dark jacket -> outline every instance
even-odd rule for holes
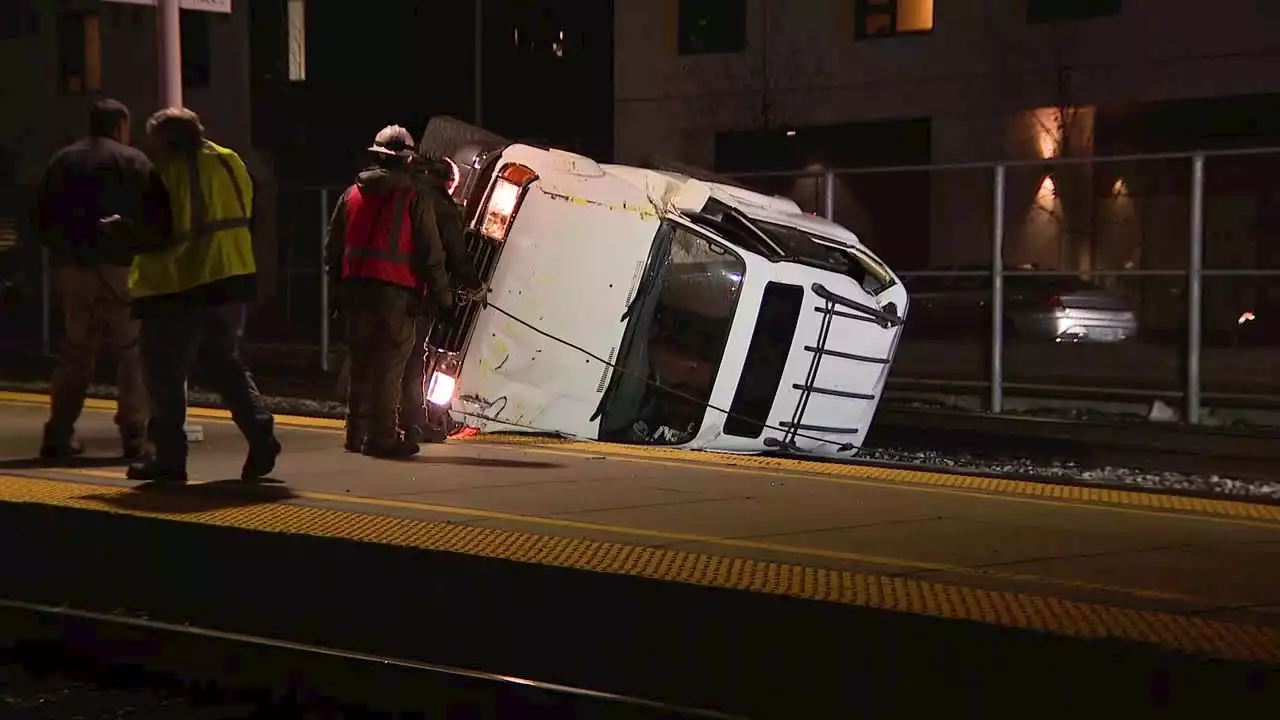
[[[150,161],[142,152],[107,137],[88,136],[60,150],[51,158],[39,188],[33,220],[54,264],[129,266],[136,252],[153,249],[163,244],[172,233],[168,194],[162,179]],[[118,214],[124,222],[101,227],[99,219]]]
[[[413,186],[418,191],[408,207],[414,228],[411,264],[416,275],[426,283],[427,291],[423,311],[429,313],[452,307],[452,288],[478,288],[480,283],[465,247],[461,214],[449,198],[442,185],[437,180],[411,175],[407,172],[374,167],[359,173],[354,187],[359,187],[362,193],[388,195],[397,188]],[[329,237],[326,248],[326,271],[333,287],[338,287],[342,281],[342,261],[345,248],[346,202],[349,189],[338,199],[329,223]]]

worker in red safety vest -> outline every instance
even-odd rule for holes
[[[388,126],[379,132],[369,150],[375,160],[340,197],[330,220],[326,259],[330,282],[337,290],[334,301],[346,317],[350,367],[347,397],[346,450],[376,457],[403,458],[418,454],[418,444],[405,436],[397,421],[403,372],[415,342],[415,327],[420,314],[451,308],[453,296],[446,267],[446,256],[437,224],[435,203],[416,188],[410,166],[415,156],[412,136],[401,126]]]

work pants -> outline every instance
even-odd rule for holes
[[[425,394],[426,386],[429,379],[426,375],[428,369],[431,365],[432,355],[428,343],[434,321],[431,317],[419,315],[415,321],[415,338],[407,359],[403,376],[400,399],[399,418],[400,428],[407,429],[413,427],[425,429],[428,423]]]
[[[356,280],[348,283],[344,300],[348,322],[348,342],[350,357],[350,375],[348,385],[348,438],[355,439],[366,433],[371,443],[393,443],[399,439],[398,416],[406,365],[414,346],[416,318],[419,312],[419,303],[412,293],[406,289],[377,282]]]
[[[151,402],[150,439],[155,444],[155,466],[169,471],[185,471],[187,455],[186,418],[186,387],[189,373],[199,359],[213,388],[220,396],[238,428],[252,447],[262,447],[274,438],[274,418],[266,408],[250,372],[244,363],[240,351],[248,310],[247,303],[231,303],[217,306],[169,304],[148,308],[142,321],[141,342],[144,375]]]
[[[60,444],[70,441],[83,408],[87,389],[93,378],[99,348],[105,338],[118,355],[117,375],[118,397],[115,422],[125,443],[140,442],[148,420],[147,399],[142,377],[139,347],[139,323],[131,314],[127,285],[129,268],[104,266],[98,268],[67,265],[56,270],[55,283],[64,309],[64,335],[51,384],[51,411],[46,433],[46,444]]]

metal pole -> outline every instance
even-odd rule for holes
[[[330,318],[328,269],[324,266],[326,255],[326,246],[328,238],[328,228],[329,200],[327,187],[320,190],[320,219],[321,223],[320,242],[320,256],[321,260],[320,287],[321,326],[320,345],[320,364],[321,370],[327,372],[329,368],[330,336]]]
[[[483,87],[482,83],[483,67],[482,47],[483,43],[483,5],[482,0],[474,0],[474,55],[473,59],[474,85],[474,123],[477,127],[482,125],[483,95]]]
[[[179,107],[183,106],[182,87],[180,26],[180,0],[158,0],[157,5],[158,74],[159,78],[159,106],[164,107]]]
[[[1003,325],[1004,305],[1003,243],[1004,236],[1006,175],[1006,167],[1002,163],[995,166],[993,193],[993,209],[992,260],[992,284],[990,356],[990,412],[994,414],[1002,414],[1003,404],[1003,365],[1002,361],[1004,341]]]
[[[835,191],[835,174],[831,169],[824,172],[824,215],[827,220],[834,221]]]
[[[182,86],[180,25],[180,0],[157,0],[157,67],[159,83],[159,107],[183,107]],[[189,442],[200,442],[203,438],[203,427],[189,422],[184,422],[184,430]],[[188,386],[184,380],[184,396],[188,394]]]
[[[51,329],[51,302],[52,298],[50,270],[49,248],[41,248],[41,346],[42,354],[48,356],[52,352]]]
[[[1201,394],[1200,375],[1201,371],[1203,238],[1204,170],[1205,155],[1196,153],[1192,160],[1192,173],[1188,283],[1187,317],[1188,323],[1187,344],[1186,419],[1189,424],[1199,424],[1200,418]]]

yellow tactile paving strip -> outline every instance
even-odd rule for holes
[[[836,480],[871,480],[965,491],[984,492],[1048,500],[1123,506],[1158,511],[1177,511],[1242,519],[1280,522],[1280,506],[1227,500],[1052,483],[812,461],[798,459],[712,453],[670,448],[569,440],[518,434],[493,434],[468,438],[467,442],[554,449],[566,452],[604,454],[652,460],[793,474]],[[276,422],[282,426],[338,430],[343,428],[343,422],[335,419],[277,415]],[[28,393],[0,392],[0,403],[48,404],[48,396]],[[192,417],[229,420],[229,412],[220,409],[192,408],[189,412]],[[115,402],[91,398],[85,406],[94,409],[114,410]]]
[[[748,559],[741,559],[608,542],[547,536],[456,524],[371,515],[293,504],[269,503],[206,511],[181,513],[147,509],[123,509],[121,501],[135,489],[0,475],[0,502],[45,504],[260,531],[328,537],[431,550],[446,551],[546,565],[778,595],[1033,630],[1084,638],[1118,638],[1226,659],[1280,663],[1280,628],[1220,622],[1183,615],[1121,608],[1034,595]],[[164,503],[163,494],[151,494],[157,505]],[[173,495],[175,507],[184,504],[181,494]]]

